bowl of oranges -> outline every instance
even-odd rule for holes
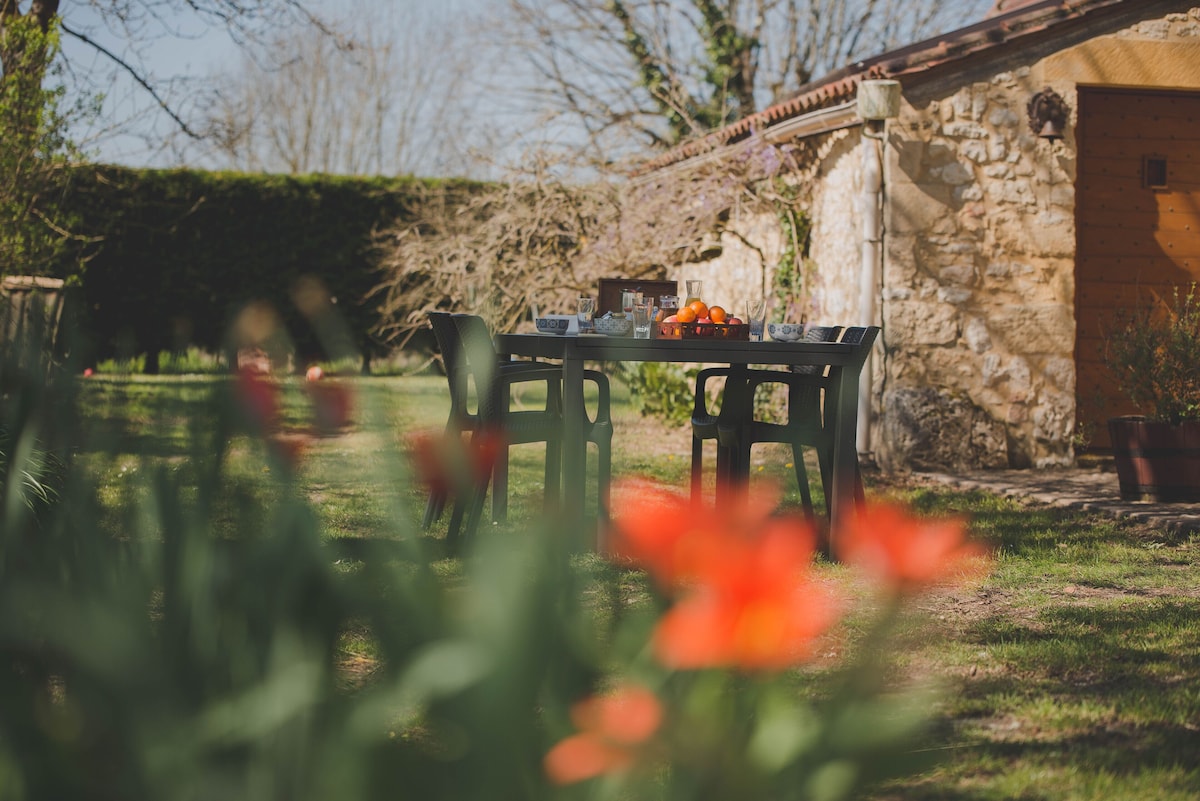
[[[701,300],[694,300],[660,322],[658,334],[661,338],[697,338],[701,337],[749,340],[749,325],[719,305],[710,306]]]

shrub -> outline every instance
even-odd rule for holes
[[[1155,295],[1154,302],[1135,311],[1107,336],[1105,362],[1115,375],[1120,389],[1151,419],[1172,424],[1200,420],[1200,297],[1197,293],[1197,285],[1193,282],[1184,293],[1175,287],[1169,300]]]
[[[694,405],[693,385],[698,369],[686,371],[680,365],[657,362],[646,362],[632,363],[622,362],[620,366],[619,378],[629,387],[634,405],[642,414],[655,416],[669,422],[682,424],[690,421]]]

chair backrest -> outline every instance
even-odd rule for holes
[[[843,329],[839,326],[812,326],[805,330],[803,341],[812,342],[836,342]],[[813,375],[823,374],[827,369],[819,365],[800,365],[792,367],[791,371],[798,374]]]
[[[447,312],[429,311],[427,315],[441,355],[449,386],[451,405],[451,414],[466,417],[471,416],[468,410],[468,387],[464,353],[458,327],[455,323],[453,314]]]
[[[861,370],[870,354],[873,344],[881,329],[877,326],[855,326],[844,329],[838,342],[860,346],[857,351],[855,359],[848,367]]]
[[[441,354],[444,367],[448,375],[460,367],[461,357],[458,330],[449,312],[429,311],[427,315],[439,350]]]
[[[484,420],[496,420],[501,412],[497,379],[498,358],[489,328],[483,318],[473,314],[454,314],[452,318],[459,338],[462,373],[473,379],[480,418]]]

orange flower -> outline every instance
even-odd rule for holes
[[[465,482],[484,481],[490,473],[499,454],[506,445],[503,436],[498,432],[490,430],[476,432],[467,443],[459,436],[442,433],[418,432],[407,436],[407,449],[418,479],[433,492],[444,492],[457,488]]]
[[[710,562],[708,573],[687,589],[685,595],[660,620],[654,635],[655,654],[661,663],[672,668],[734,667],[751,670],[785,668],[810,658],[815,640],[838,619],[838,608],[829,592],[812,581],[808,570],[815,548],[815,534],[803,521],[778,519],[763,523],[756,533],[738,532],[725,543],[724,560]]]
[[[837,620],[837,607],[830,595],[810,579],[809,570],[817,542],[813,528],[801,519],[771,517],[778,499],[774,493],[753,492],[719,508],[696,507],[683,497],[642,483],[613,507],[622,510],[615,520],[615,553],[637,560],[680,598],[659,622],[654,634],[654,648],[659,661],[672,668],[736,667],[746,669],[779,669],[809,658],[815,639]]]
[[[266,373],[252,366],[244,366],[238,370],[235,380],[234,389],[238,405],[256,432],[261,433],[269,432],[277,426],[279,418],[279,388]]]
[[[713,572],[708,565],[726,560],[729,543],[742,531],[767,518],[776,505],[777,497],[767,492],[752,493],[734,503],[718,507],[695,503],[679,492],[646,479],[633,479],[620,482],[614,487],[612,508],[620,510],[614,522],[614,536],[610,551],[611,556],[630,560],[646,568],[665,588]]]
[[[835,539],[839,556],[844,561],[858,565],[882,579],[896,592],[912,593],[938,582],[985,569],[986,550],[981,546],[966,539],[966,522],[960,519],[933,520],[917,518],[896,505],[874,504],[861,510],[850,527]]]
[[[648,740],[659,728],[662,718],[662,708],[656,696],[647,689],[634,685],[624,685],[608,695],[588,697],[571,708],[571,718],[579,732],[557,743],[544,757],[544,768],[548,777],[556,784],[563,785],[581,781],[608,773],[625,770],[633,765],[637,757],[636,747]]]

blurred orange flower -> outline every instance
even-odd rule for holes
[[[349,387],[339,382],[305,383],[305,391],[313,405],[315,429],[322,436],[337,434],[351,422],[353,407],[353,396]]]
[[[579,732],[557,743],[544,757],[544,768],[548,777],[556,784],[564,785],[627,769],[633,765],[638,755],[637,747],[649,739],[659,729],[663,714],[660,702],[651,691],[636,685],[623,685],[613,692],[602,696],[592,696],[574,705],[571,710],[571,718]]]
[[[433,492],[445,492],[459,487],[465,482],[484,481],[490,473],[501,451],[507,445],[501,432],[490,430],[478,431],[466,442],[460,435],[426,431],[416,432],[407,436],[406,448],[418,480]]]
[[[244,366],[238,370],[235,380],[235,394],[239,407],[257,433],[269,432],[277,426],[279,419],[279,387],[267,374],[253,366]]]
[[[772,517],[778,498],[776,494],[757,490],[718,507],[695,506],[686,498],[656,486],[642,483],[617,490],[621,501],[613,506],[621,510],[614,522],[614,553],[644,565],[679,600],[659,621],[653,637],[658,661],[671,668],[736,667],[746,669],[780,669],[803,661],[811,655],[815,639],[837,621],[840,610],[827,590],[811,580],[810,568],[816,545],[815,531],[804,519]]]
[[[647,479],[627,479],[617,483],[613,490],[612,509],[619,510],[614,521],[614,536],[609,550],[611,556],[632,561],[645,567],[665,588],[713,572],[712,563],[724,561],[732,532],[742,531],[767,518],[776,506],[777,497],[768,492],[755,492],[740,498],[738,503],[718,507],[695,502],[677,491]]]
[[[310,438],[306,435],[289,435],[276,433],[268,437],[267,441],[274,452],[285,465],[293,470],[299,469],[310,443]]]
[[[835,539],[837,553],[842,560],[859,566],[886,582],[891,589],[900,593],[910,594],[936,583],[979,573],[987,569],[987,552],[982,546],[968,540],[966,521],[956,518],[936,520],[918,518],[897,505],[873,504],[862,509],[848,528]]]

